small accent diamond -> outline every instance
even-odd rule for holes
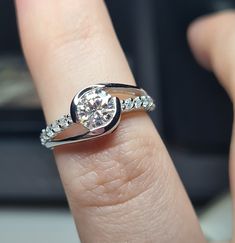
[[[63,129],[69,126],[69,124],[67,116],[66,116],[62,117],[62,118],[58,120],[58,123],[62,129]]]
[[[42,144],[46,144],[45,143],[48,139],[48,137],[46,135],[46,131],[47,130],[43,129],[41,135],[40,134],[40,139]]]
[[[147,97],[146,96],[142,96],[141,95],[142,105],[144,108],[148,107],[149,103]]]
[[[52,131],[50,127],[47,127],[46,129],[46,133],[48,137],[52,138],[54,136],[54,132]]]
[[[56,122],[51,125],[52,130],[56,133],[61,131],[61,129],[58,123]]]
[[[136,97],[134,100],[135,108],[139,109],[140,107],[141,109],[142,103],[142,102],[140,98],[141,97]]]
[[[123,111],[125,110],[125,101],[124,100],[120,100],[122,112]]]
[[[131,98],[129,98],[125,100],[125,106],[126,110],[131,110],[132,109],[134,104],[133,103],[133,99]]]
[[[69,114],[67,117],[67,119],[69,124],[72,124],[73,122],[72,118]]]
[[[154,102],[153,104],[153,99],[149,96],[147,96],[148,104],[148,109],[150,109],[150,110],[154,108],[153,106]]]

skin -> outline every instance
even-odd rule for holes
[[[81,240],[88,243],[123,242],[199,243],[206,242],[191,204],[167,151],[162,141],[147,114],[140,112],[124,117],[116,132],[98,140],[60,147],[54,150],[56,162],[67,197]],[[134,79],[122,50],[117,39],[103,0],[16,0],[16,5],[19,27],[23,49],[39,95],[47,122],[49,123],[61,116],[68,113],[70,102],[75,93],[88,85],[103,81],[107,81],[135,84]],[[234,102],[235,96],[234,80],[235,70],[232,66],[235,61],[235,55],[233,51],[235,34],[235,16],[233,12],[225,12],[199,21],[191,26],[188,33],[189,39],[193,52],[200,63],[215,72]],[[232,191],[234,191],[234,150],[234,142],[231,144],[231,177]],[[222,32],[220,26],[224,26]]]

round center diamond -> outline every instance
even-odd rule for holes
[[[76,113],[77,121],[90,130],[96,129],[104,126],[108,125],[115,115],[116,110],[116,106],[114,98],[109,94],[103,90],[99,88],[95,88],[84,93],[79,99],[77,106],[77,111]]]

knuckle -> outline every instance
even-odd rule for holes
[[[102,24],[98,11],[94,8],[100,8],[100,1],[93,1],[91,5],[89,0],[88,3],[84,3],[81,5],[89,5],[87,6],[80,6],[81,10],[79,11],[79,15],[76,13],[61,22],[60,25],[55,32],[51,35],[49,49],[55,50],[62,49],[67,46],[75,43],[79,44],[78,47],[83,48],[87,46],[91,46],[91,43],[100,38],[108,32],[109,32],[107,26]],[[89,13],[92,12],[93,14]]]
[[[66,45],[70,43],[77,42],[84,42],[84,43],[88,42],[91,38],[95,38],[98,33],[99,33],[99,29],[98,26],[93,24],[91,19],[87,16],[82,16],[84,17],[80,18],[74,26],[68,29],[64,30],[56,36],[54,37],[54,41],[53,45],[57,48]]]
[[[156,178],[155,176],[158,169],[159,160],[163,159],[161,147],[157,146],[155,137],[149,134],[142,134],[127,133],[126,127],[118,131],[119,135],[113,138],[114,134],[110,136],[108,145],[101,145],[102,149],[99,148],[94,151],[84,152],[84,154],[78,153],[70,155],[70,160],[79,161],[79,169],[81,173],[75,173],[74,177],[70,179],[66,186],[69,191],[70,198],[73,203],[80,206],[107,206],[121,204],[134,198],[146,191],[155,183]]]
[[[84,72],[87,68],[87,66],[96,65],[98,60],[103,51],[102,47],[106,40],[112,36],[113,31],[109,24],[103,24],[102,16],[99,16],[98,11],[91,9],[92,15],[88,10],[88,6],[83,7],[84,11],[80,10],[80,14],[78,15],[72,16],[65,20],[59,22],[58,26],[53,29],[52,32],[47,39],[42,38],[43,53],[40,57],[45,69],[50,71],[55,69],[62,68],[63,72],[69,70],[77,73],[79,71]],[[96,4],[94,3],[90,4],[94,9],[98,4],[99,0]],[[101,8],[98,5],[97,8]],[[78,61],[80,65],[77,65]]]

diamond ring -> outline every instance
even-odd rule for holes
[[[70,110],[70,114],[65,115],[42,130],[40,137],[42,145],[48,148],[53,148],[56,146],[93,139],[99,137],[103,136],[112,132],[116,129],[120,121],[121,114],[125,112],[136,111],[152,111],[155,107],[153,100],[144,90],[136,86],[113,83],[106,83],[104,84],[100,84],[89,86],[76,94],[71,103]]]

